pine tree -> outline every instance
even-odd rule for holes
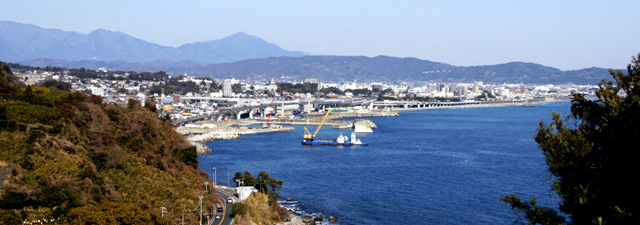
[[[597,100],[590,100],[579,94],[575,94],[572,101],[571,114],[564,119],[554,112],[552,121],[548,126],[541,122],[535,139],[543,153],[549,170],[554,178],[552,186],[562,200],[559,209],[569,217],[572,224],[640,224],[640,186],[637,181],[640,170],[640,149],[636,143],[640,138],[640,53],[627,68],[627,72],[609,70],[615,81],[601,81],[599,88],[596,92]],[[524,220],[528,220],[530,224],[555,224],[564,223],[565,219],[552,209],[537,206],[534,199],[528,202],[523,202],[512,194],[500,199],[516,211],[525,215]]]

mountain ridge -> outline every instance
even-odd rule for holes
[[[71,60],[93,60],[111,61],[122,60],[132,62],[146,62],[158,60],[178,61],[183,60],[190,60],[202,63],[222,63],[254,58],[276,56],[301,56],[305,53],[285,50],[276,45],[256,37],[240,32],[222,39],[203,42],[190,43],[177,47],[164,46],[142,40],[119,31],[112,31],[99,28],[87,34],[56,29],[46,29],[30,24],[25,24],[9,21],[0,21],[0,46],[3,50],[0,54],[0,58],[4,61],[23,61],[44,58]]]
[[[601,68],[594,68],[566,71],[530,62],[511,62],[493,65],[458,66],[410,57],[402,58],[386,56],[367,57],[358,56],[310,55],[298,51],[292,52],[281,48],[258,37],[239,32],[218,40],[190,43],[175,47],[162,46],[133,37],[122,32],[97,29],[88,34],[51,29],[43,29],[31,24],[23,24],[7,21],[0,21],[0,60],[16,62],[33,66],[50,66],[97,69],[103,67],[112,70],[118,70],[143,72],[148,71],[164,71],[170,74],[181,74],[185,72],[193,76],[206,76],[220,78],[239,78],[265,81],[273,77],[285,77],[295,80],[314,78],[326,81],[350,81],[354,80],[378,82],[419,81],[450,82],[468,82],[481,81],[489,83],[525,83],[560,84],[564,83],[595,84],[609,76],[608,70]],[[6,34],[19,33],[19,37]]]
[[[314,78],[327,82],[357,81],[395,83],[402,82],[458,82],[469,83],[479,81],[496,84],[509,83],[542,84],[596,84],[603,79],[609,78],[608,69],[594,67],[577,70],[571,70],[563,71],[555,68],[528,62],[512,62],[494,65],[464,67],[414,58],[401,58],[386,56],[367,57],[363,56],[305,56],[301,57],[274,57],[244,60],[231,63],[210,64],[187,61],[176,62],[170,61],[157,61],[142,63],[133,63],[122,61],[112,61],[108,62],[92,60],[72,61],[41,59],[21,62],[21,64],[40,67],[53,66],[72,68],[85,68],[90,69],[107,68],[111,71],[117,70],[142,72],[149,71],[164,71],[170,74],[182,74],[186,72],[189,76],[202,77],[248,79],[255,81],[267,81],[271,78],[280,78],[285,77],[289,80],[296,80],[300,81],[309,78]]]

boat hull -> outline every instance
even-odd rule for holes
[[[340,143],[333,141],[318,141],[304,140],[300,143],[303,145],[316,145],[335,146],[365,146],[368,144],[357,144],[350,142],[346,142]]]

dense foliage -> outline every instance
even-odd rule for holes
[[[285,91],[291,93],[315,93],[318,89],[318,84],[316,83],[300,83],[296,84],[281,82],[283,83],[277,83],[278,88],[277,91],[279,93],[283,93],[283,91]]]
[[[171,79],[163,84],[159,85],[153,85],[149,91],[150,94],[162,94],[164,89],[164,94],[170,94],[174,93],[183,95],[189,92],[195,93],[199,93],[200,89],[199,85],[192,81],[184,82],[180,82],[175,79]]]
[[[234,203],[232,206],[232,211],[234,214],[238,214],[238,224],[251,224],[251,221],[258,224],[265,224],[270,221],[279,221],[284,217],[288,215],[288,212],[280,206],[277,200],[280,197],[279,192],[283,183],[281,180],[277,180],[271,177],[264,171],[259,173],[257,177],[253,177],[250,172],[246,171],[244,173],[238,172],[235,173],[233,180],[237,182],[237,186],[252,186],[258,190],[258,192],[249,197],[242,203]]]
[[[640,165],[640,152],[636,147],[636,141],[640,139],[640,53],[627,68],[627,72],[609,70],[615,81],[602,81],[597,92],[597,100],[589,100],[581,95],[575,95],[571,107],[572,114],[565,119],[555,112],[552,121],[548,126],[541,122],[535,139],[544,154],[549,170],[554,177],[553,187],[562,200],[560,210],[569,217],[571,224],[640,224],[640,185],[636,180]],[[525,215],[522,222],[526,220],[534,224],[563,224],[566,220],[554,210],[536,205],[535,198],[528,202],[523,202],[513,194],[501,198],[505,203],[510,204],[513,209]]]
[[[67,215],[67,219],[70,224],[79,225],[97,225],[120,224],[128,224],[132,225],[141,224],[172,224],[165,220],[155,213],[145,211],[133,204],[127,203],[106,202],[95,206],[93,205],[89,205],[72,209]]]
[[[373,92],[371,90],[364,88],[360,88],[362,89],[348,89],[344,91],[346,92],[350,92],[355,96],[369,96],[369,97],[373,95]]]
[[[71,87],[71,84],[64,82],[56,80],[48,80],[44,82],[43,81],[42,86],[56,90],[63,91],[70,91]]]
[[[87,224],[101,224],[107,221],[123,224],[171,223],[180,221],[183,212],[187,221],[197,221],[198,195],[206,196],[205,207],[213,207],[213,195],[205,195],[202,185],[209,177],[200,170],[194,148],[172,129],[170,125],[157,118],[154,113],[142,107],[139,102],[132,100],[124,107],[102,103],[98,96],[87,97],[80,93],[70,93],[39,86],[25,86],[17,83],[7,66],[3,65],[0,74],[0,147],[0,166],[12,168],[10,174],[4,175],[7,180],[0,190],[0,209],[3,213],[2,222],[13,223],[18,215],[20,221],[55,220],[59,223],[78,224],[80,219]],[[163,220],[159,215],[161,206],[168,209]]]
[[[336,94],[340,94],[340,95],[344,93],[338,88],[336,87],[325,87],[327,88],[322,88],[322,89],[318,91],[325,94],[333,93]]]
[[[282,221],[282,219],[288,215],[288,211],[281,207],[275,199],[264,193],[259,192],[251,195],[243,203],[234,203],[232,206],[232,211],[235,215],[237,224],[241,225],[258,224],[273,224],[273,222]]]
[[[252,186],[260,192],[265,193],[274,198],[279,198],[280,196],[278,192],[283,184],[282,180],[277,180],[274,178],[270,177],[267,173],[263,171],[258,174],[258,177],[253,177],[250,172],[246,171],[245,170],[244,174],[240,172],[236,172],[233,179],[235,182],[242,181],[243,186]]]

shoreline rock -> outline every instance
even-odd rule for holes
[[[212,150],[207,146],[203,144],[198,142],[194,142],[190,141],[190,143],[196,147],[196,150],[198,155],[207,154],[211,153]]]
[[[228,132],[212,131],[214,132],[210,132],[201,134],[192,134],[187,137],[187,140],[193,142],[201,142],[199,143],[205,142],[209,142],[214,140],[225,139],[240,139],[240,135],[237,133],[232,132]]]

